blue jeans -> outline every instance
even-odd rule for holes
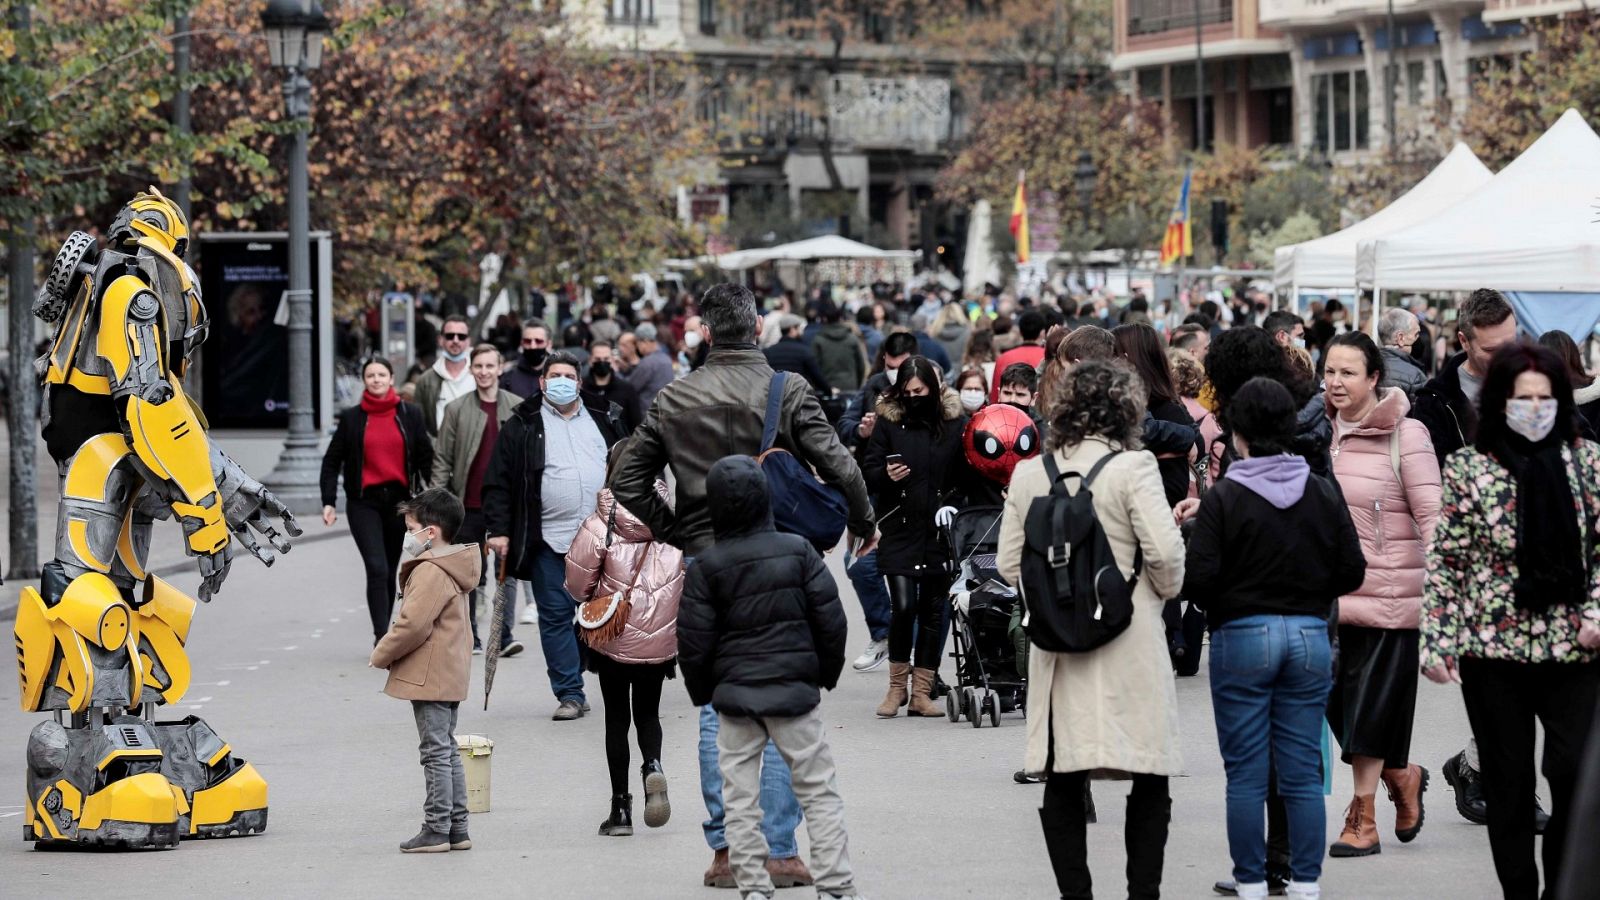
[[[847,574],[855,589],[867,623],[871,639],[875,641],[886,640],[889,633],[892,609],[890,597],[883,577],[878,571],[876,550],[856,559],[852,562],[847,558],[846,565]]]
[[[759,803],[762,813],[761,830],[769,849],[769,859],[797,858],[798,850],[795,833],[802,819],[802,810],[792,788],[790,771],[774,744],[768,740],[763,755]],[[718,744],[719,718],[710,705],[700,708],[699,761],[702,794],[709,817],[702,825],[710,849],[719,850],[729,847],[725,832],[725,811],[723,801],[723,780],[719,764]]]
[[[1292,880],[1313,883],[1320,877],[1325,841],[1320,742],[1323,716],[1332,682],[1332,662],[1327,620],[1312,616],[1255,615],[1232,621],[1213,631],[1209,657],[1215,723],[1227,778],[1226,823],[1235,881],[1244,884],[1262,883],[1266,878],[1266,842],[1263,812],[1268,790],[1269,758],[1276,770],[1278,790],[1287,812]]]
[[[534,577],[530,585],[537,611],[540,640],[552,692],[558,701],[574,700],[580,703],[586,702],[578,642],[574,627],[576,602],[564,587],[565,561],[563,556],[541,541],[536,555]]]

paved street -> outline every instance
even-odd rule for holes
[[[383,674],[364,667],[369,642],[357,554],[347,537],[304,544],[269,571],[248,560],[238,563],[223,595],[198,613],[190,641],[196,681],[179,714],[201,713],[272,785],[271,827],[260,837],[185,844],[173,854],[72,854],[35,852],[18,838],[25,735],[40,716],[18,712],[14,679],[0,680],[0,896],[54,895],[70,883],[75,894],[103,896],[163,884],[223,897],[422,897],[469,889],[479,896],[714,898],[734,895],[698,886],[709,855],[701,837],[695,754],[695,712],[678,682],[669,683],[664,702],[665,760],[676,812],[667,827],[616,840],[595,836],[608,805],[598,688],[589,678],[595,714],[575,723],[555,723],[534,627],[517,626],[530,651],[500,665],[493,707],[485,713],[479,692],[463,708],[461,730],[493,737],[493,812],[472,818],[473,851],[442,856],[402,857],[394,845],[416,832],[423,791],[408,705],[382,695]],[[1021,717],[1008,716],[999,730],[931,720],[878,721],[871,715],[886,676],[849,672],[825,704],[860,886],[873,898],[1053,897],[1036,814],[1041,787],[1013,785],[1024,733]],[[1380,798],[1379,817],[1386,834],[1382,856],[1326,863],[1325,895],[1342,898],[1469,898],[1498,896],[1484,830],[1458,819],[1437,766],[1464,741],[1468,728],[1455,691],[1423,684],[1414,755],[1435,772],[1425,831],[1405,847],[1390,837],[1392,807]],[[1228,873],[1223,817],[1223,781],[1204,676],[1180,682],[1188,777],[1173,779],[1174,816],[1164,888],[1168,897],[1210,897],[1210,883]],[[1090,827],[1091,853],[1102,897],[1122,893],[1122,784],[1098,783],[1100,825]],[[1330,837],[1337,831],[1350,782],[1342,768],[1327,809]],[[852,597],[852,657],[866,634]],[[157,541],[176,542],[177,529],[166,526]],[[810,890],[791,890],[789,900],[814,896]],[[187,574],[175,580],[190,590],[197,580]]]

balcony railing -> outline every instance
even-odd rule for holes
[[[1234,19],[1232,0],[1130,0],[1128,7],[1128,35],[1155,34],[1183,28],[1191,28],[1195,25],[1198,5],[1199,20],[1202,25],[1230,22]]]

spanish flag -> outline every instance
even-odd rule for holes
[[[1015,240],[1016,248],[1016,257],[1018,265],[1027,265],[1030,260],[1030,251],[1028,214],[1025,193],[1025,171],[1020,170],[1011,215],[1009,229]]]
[[[1172,211],[1160,248],[1160,264],[1166,266],[1180,258],[1192,255],[1192,234],[1190,220],[1190,195],[1192,167],[1186,167],[1185,174],[1178,199]]]

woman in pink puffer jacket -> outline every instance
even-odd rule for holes
[[[1408,760],[1419,670],[1419,621],[1425,578],[1425,551],[1439,518],[1441,495],[1441,474],[1426,426],[1406,417],[1411,406],[1403,390],[1377,388],[1384,374],[1383,358],[1374,342],[1365,334],[1347,333],[1330,342],[1324,365],[1325,400],[1333,431],[1331,450],[1333,472],[1342,490],[1368,563],[1362,588],[1338,601],[1339,659],[1326,716],[1354,773],[1355,792],[1340,839],[1328,851],[1335,857],[1366,856],[1380,851],[1374,808],[1377,783],[1382,780],[1396,808],[1395,837],[1407,843],[1421,830],[1428,771]]]
[[[645,796],[644,822],[649,828],[663,826],[671,815],[660,758],[662,739],[659,706],[664,679],[672,676],[677,649],[676,624],[683,585],[684,561],[681,550],[656,540],[647,525],[615,501],[609,488],[599,491],[595,512],[582,524],[566,556],[566,590],[580,603],[626,590],[631,608],[621,634],[609,642],[589,649],[590,668],[599,675],[605,717],[606,751],[612,790],[611,816],[599,827],[601,836],[632,835],[632,796],[628,789],[630,718],[644,759],[641,771]],[[657,493],[670,503],[666,484],[657,481]],[[620,457],[621,442],[612,451],[613,462]]]

